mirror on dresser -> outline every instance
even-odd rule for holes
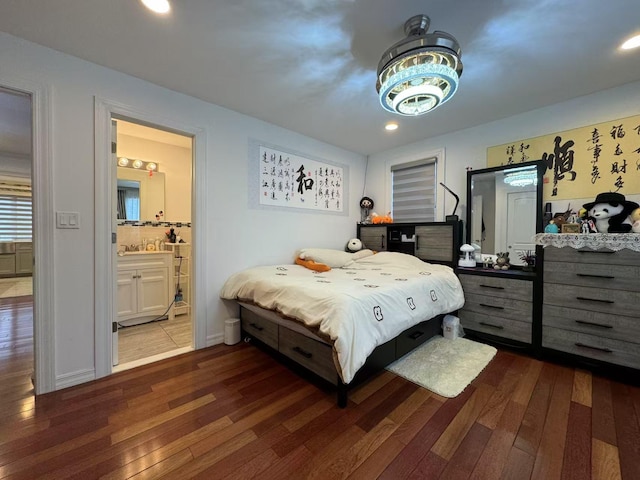
[[[547,166],[543,161],[539,160],[476,170],[467,171],[467,227],[466,242],[479,248],[482,255],[495,255],[499,252],[508,252],[511,265],[522,266],[527,264],[520,258],[524,252],[536,252],[533,236],[542,230],[542,196],[543,176]]]

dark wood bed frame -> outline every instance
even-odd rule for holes
[[[337,387],[337,403],[340,408],[346,407],[349,390],[375,375],[387,366],[441,332],[441,324],[445,314],[428,319],[406,330],[395,338],[377,347],[368,358],[365,364],[356,374],[348,385],[343,382],[335,369],[331,345],[321,339],[298,328],[291,328],[274,317],[273,313],[254,308],[248,308],[241,305],[240,312],[242,336],[245,340],[254,342],[297,370],[299,366],[304,374],[331,384]],[[422,247],[418,248],[417,241],[415,255],[428,262],[444,264],[454,267],[457,263],[462,234],[461,221],[412,224],[403,224],[375,225],[376,238],[382,234],[390,241],[383,239],[389,250],[413,253],[408,248],[414,245],[394,241],[402,233],[409,237],[420,232]],[[364,228],[358,227],[358,235],[364,234]],[[429,251],[433,252],[433,258],[429,258]],[[429,233],[428,237],[424,235],[425,231]]]
[[[274,347],[262,339],[260,334],[269,328],[261,320],[274,324],[271,320],[260,318],[256,313],[241,306],[240,313],[242,328],[242,337],[245,341],[249,341],[266,350],[294,369],[306,376],[311,376],[312,379],[331,384],[337,388],[337,405],[343,409],[347,404],[348,391],[380,372],[387,366],[441,332],[442,314],[420,323],[406,330],[395,338],[375,348],[349,384],[344,383],[332,364],[333,369],[331,374],[315,371],[314,365],[308,365],[319,357],[321,363],[333,362],[332,358],[331,345],[308,338],[307,343],[295,344],[291,348]],[[286,327],[278,325],[278,336],[281,337]],[[299,339],[301,335],[295,332],[287,332],[286,335],[293,335]],[[309,341],[318,343],[315,347],[310,347]]]

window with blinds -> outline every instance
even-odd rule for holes
[[[435,222],[436,212],[436,158],[431,158],[408,163],[391,166],[392,180],[392,216],[395,222]]]
[[[0,241],[32,240],[32,205],[31,188],[27,185],[22,185],[0,184]]]

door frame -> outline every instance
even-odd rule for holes
[[[205,270],[202,266],[207,265],[206,250],[204,246],[205,224],[203,207],[206,203],[206,131],[202,128],[188,124],[95,95],[94,100],[95,116],[95,251],[94,306],[95,330],[95,377],[99,378],[112,373],[112,323],[115,319],[117,297],[115,289],[117,270],[117,241],[112,243],[112,235],[117,232],[116,212],[113,206],[115,199],[114,188],[116,176],[116,165],[112,161],[111,119],[115,117],[156,128],[161,128],[193,137],[192,160],[192,253],[199,261],[193,265],[192,274],[193,283],[192,288],[192,344],[195,350],[206,346],[206,297],[199,291],[205,284]]]
[[[33,279],[33,308],[34,382],[35,394],[41,394],[56,390],[55,352],[54,257],[54,232],[55,224],[53,204],[52,151],[51,127],[52,123],[51,87],[24,78],[16,77],[2,73],[0,77],[0,85],[9,89],[29,94],[31,98],[32,114],[32,149],[31,172],[32,179],[33,229],[34,274]]]

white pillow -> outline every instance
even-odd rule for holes
[[[327,265],[332,268],[340,268],[357,259],[366,257],[373,254],[373,251],[367,249],[352,253],[339,250],[316,248],[307,248],[299,250],[298,257],[304,260],[310,260]]]
[[[332,268],[338,268],[353,260],[353,254],[344,251],[332,249],[312,248],[306,248],[299,251],[298,257],[304,260],[310,260],[327,265]]]

